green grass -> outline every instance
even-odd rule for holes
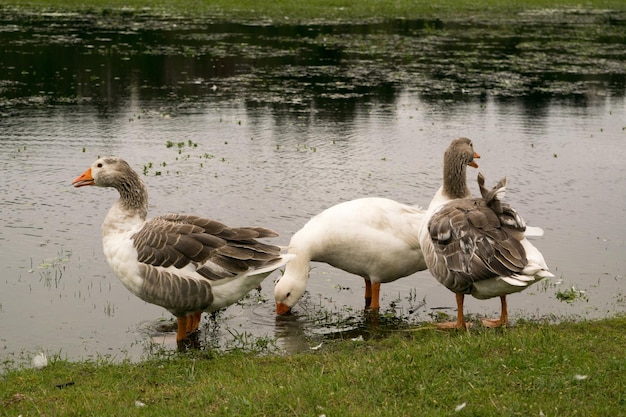
[[[474,329],[469,332],[443,332],[424,327],[382,334],[365,341],[327,341],[317,350],[286,357],[275,355],[260,356],[242,351],[214,354],[204,352],[161,356],[138,364],[98,362],[74,363],[56,360],[42,370],[10,370],[0,378],[0,415],[107,415],[166,415],[187,416],[210,415],[264,416],[268,415],[311,416],[447,416],[451,415],[498,416],[616,416],[626,414],[626,361],[623,353],[626,342],[626,318],[620,317],[600,321],[554,324],[523,322],[513,328],[501,330]]]
[[[267,19],[283,21],[318,20],[375,20],[387,18],[405,18],[409,19],[432,18],[450,19],[459,18],[466,19],[474,16],[511,15],[527,9],[564,8],[580,9],[584,8],[626,10],[626,3],[622,0],[528,0],[524,1],[516,0],[503,1],[499,0],[434,0],[426,1],[404,0],[385,1],[375,0],[276,0],[263,2],[256,0],[213,0],[209,1],[189,0],[108,0],[94,1],[70,0],[4,0],[3,4],[7,6],[38,9],[94,11],[99,12],[123,9],[127,11],[147,9],[151,11],[171,15],[202,16],[213,16],[227,19],[262,20]]]

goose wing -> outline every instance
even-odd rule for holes
[[[524,224],[516,211],[506,204],[499,201],[480,199],[460,199],[449,202],[433,215],[427,226],[437,255],[443,258],[449,271],[456,275],[469,286],[474,282],[501,276],[505,277],[522,272],[527,262],[525,251],[520,241],[523,237]],[[493,210],[490,206],[496,206],[499,213]]]
[[[196,216],[172,214],[154,218],[146,223],[133,237],[134,244],[138,254],[138,262],[151,266],[172,267],[179,269],[192,267],[198,273],[208,279],[214,280],[231,277],[247,271],[260,268],[280,260],[280,248],[257,241],[256,239],[277,236],[272,230],[252,227],[232,228],[216,221]]]

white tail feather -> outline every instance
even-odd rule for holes
[[[514,279],[514,277],[500,277],[503,281],[510,285],[515,286],[524,287],[529,285],[531,283],[524,279],[523,280],[524,276],[516,275]],[[527,278],[529,277],[524,277]]]
[[[542,278],[553,278],[556,276],[550,272],[546,270],[543,270],[536,274],[536,275]]]
[[[526,229],[524,233],[525,237],[540,237],[544,235],[544,231],[540,227],[526,226]]]

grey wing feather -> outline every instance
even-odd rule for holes
[[[138,261],[154,266],[182,268],[190,264],[195,266],[198,273],[208,279],[214,280],[233,276],[251,269],[255,269],[272,263],[280,259],[280,248],[257,241],[257,238],[278,236],[273,230],[252,227],[232,228],[216,221],[195,216],[171,214],[154,218],[146,223],[142,229],[133,236],[134,243],[138,253]]]
[[[520,242],[520,236],[518,228],[512,227],[501,221],[502,214],[498,214],[487,204],[491,202],[484,199],[462,199],[451,201],[433,215],[429,223],[429,230],[436,252],[445,259],[448,270],[455,274],[469,286],[473,282],[500,276],[508,276],[522,271],[527,262],[525,252]],[[506,208],[507,218],[518,214],[506,204],[501,205]]]

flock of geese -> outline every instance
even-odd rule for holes
[[[484,326],[495,327],[508,325],[506,295],[520,291],[539,280],[552,276],[541,253],[527,240],[526,236],[542,234],[540,229],[527,227],[517,211],[504,202],[506,179],[501,180],[491,191],[484,186],[484,177],[479,173],[478,180],[481,197],[473,198],[467,185],[466,167],[478,167],[475,161],[479,157],[468,138],[459,138],[452,141],[443,157],[443,183],[426,210],[382,198],[364,198],[341,203],[318,214],[292,237],[287,253],[281,253],[281,248],[258,240],[278,236],[272,230],[260,227],[233,228],[213,220],[190,215],[172,214],[147,219],[148,195],[146,187],[138,174],[123,160],[117,157],[102,157],[72,182],[75,187],[95,186],[116,188],[120,196],[108,212],[103,223],[103,250],[108,263],[126,288],[142,300],[165,308],[177,318],[177,345],[184,348],[190,335],[198,329],[202,312],[213,312],[236,302],[258,286],[274,270],[285,267],[284,273],[275,286],[276,313],[288,313],[305,292],[311,261],[322,262],[362,277],[365,282],[365,309],[378,310],[380,285],[427,269],[437,280],[456,295],[457,321],[437,324],[440,328],[467,328],[463,310],[464,295],[469,294],[480,299],[501,297],[501,316],[496,319],[483,319]]]

